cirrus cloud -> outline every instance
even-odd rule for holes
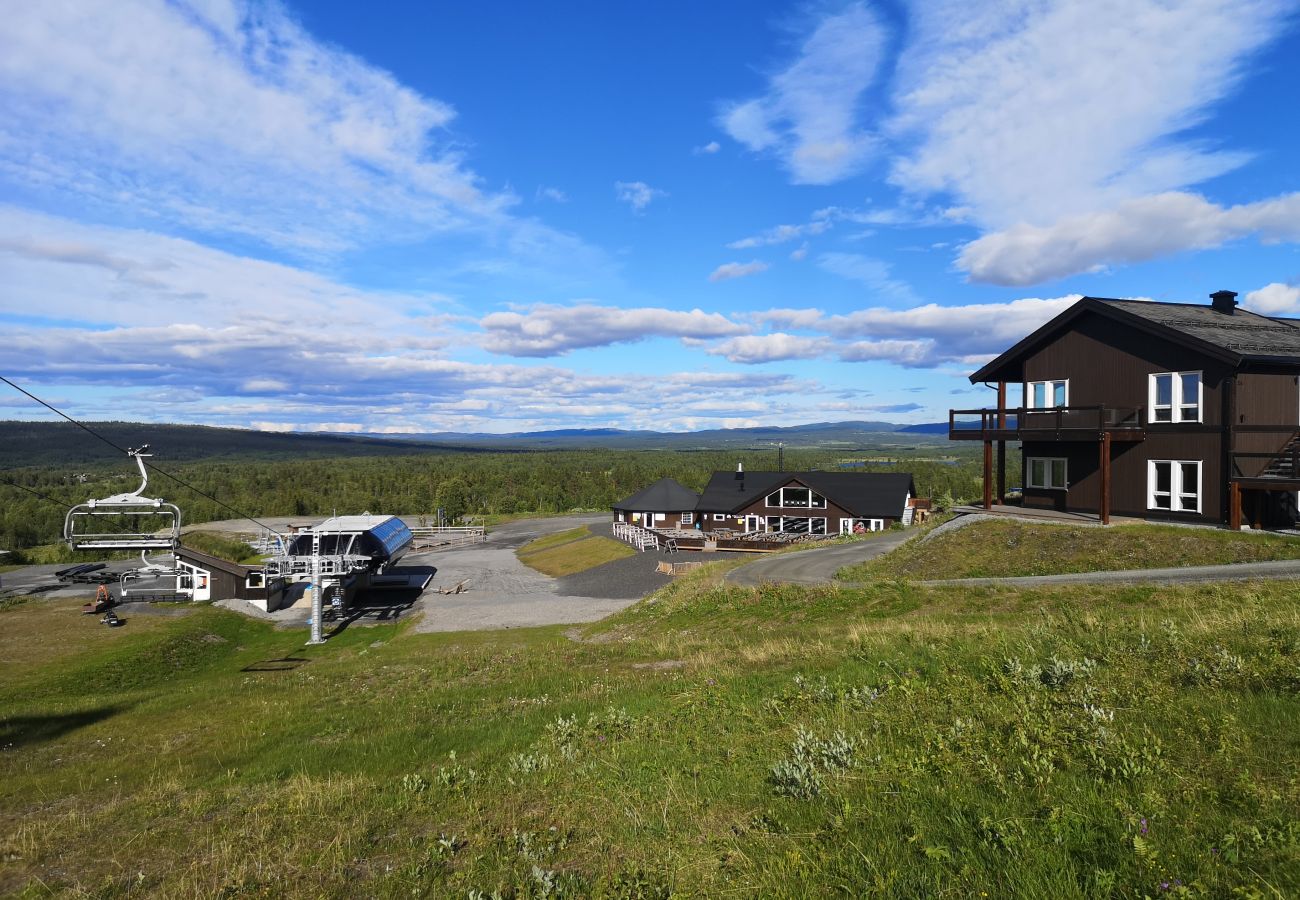
[[[767,263],[755,260],[747,263],[732,262],[719,265],[708,277],[709,282],[717,282],[754,275],[766,271],[769,267]]]

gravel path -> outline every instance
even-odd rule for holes
[[[866,540],[795,552],[767,556],[733,570],[725,578],[736,584],[755,586],[765,583],[822,584],[834,581],[835,573],[844,567],[868,561],[889,552],[916,535],[915,531],[902,530],[888,532]]]
[[[1189,567],[1181,567],[1017,577],[949,579],[920,582],[931,585],[1040,587],[1044,586],[1074,584],[1176,583],[1225,582],[1263,579],[1274,580],[1300,578],[1300,559]]]

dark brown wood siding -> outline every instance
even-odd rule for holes
[[[1162,372],[1201,371],[1204,397],[1203,425],[1222,425],[1222,391],[1225,380],[1233,374],[1231,367],[1149,333],[1129,328],[1097,315],[1086,315],[1077,320],[1075,328],[1025,359],[1025,382],[1069,379],[1068,401],[1071,406],[1101,405],[1143,409],[1148,405],[1149,375]]]
[[[1253,369],[1238,373],[1233,424],[1247,428],[1258,427],[1270,427],[1276,429],[1268,431],[1240,431],[1235,435],[1233,450],[1240,452],[1276,454],[1282,450],[1300,425],[1300,392],[1294,372],[1283,369]],[[1252,476],[1259,474],[1269,463],[1268,457],[1245,457],[1237,460],[1241,475]]]
[[[1150,376],[1155,373],[1197,371],[1202,375],[1202,423],[1147,423],[1144,442],[1113,442],[1111,512],[1116,515],[1219,522],[1226,516],[1225,427],[1228,407],[1242,398],[1242,387],[1233,392],[1233,369],[1226,364],[1168,340],[1097,315],[1081,316],[1073,329],[1025,359],[1025,382],[1068,379],[1068,405],[1148,409]],[[1025,443],[1024,457],[1067,458],[1068,492],[1025,488],[1025,505],[1095,514],[1100,508],[1100,441],[1090,438],[1074,441]],[[1148,463],[1152,460],[1197,460],[1201,462],[1201,513],[1169,513],[1148,509]],[[1286,402],[1294,415],[1297,401],[1295,384],[1290,385],[1286,399],[1255,400],[1248,415],[1275,416]],[[1248,385],[1247,390],[1273,392],[1277,380]]]

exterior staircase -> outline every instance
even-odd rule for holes
[[[1286,479],[1291,480],[1300,479],[1300,433],[1292,436],[1276,457],[1272,459],[1260,474],[1260,477]]]

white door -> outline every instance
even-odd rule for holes
[[[745,519],[745,532],[757,532],[762,531],[763,525],[763,518],[757,515],[748,515]]]

